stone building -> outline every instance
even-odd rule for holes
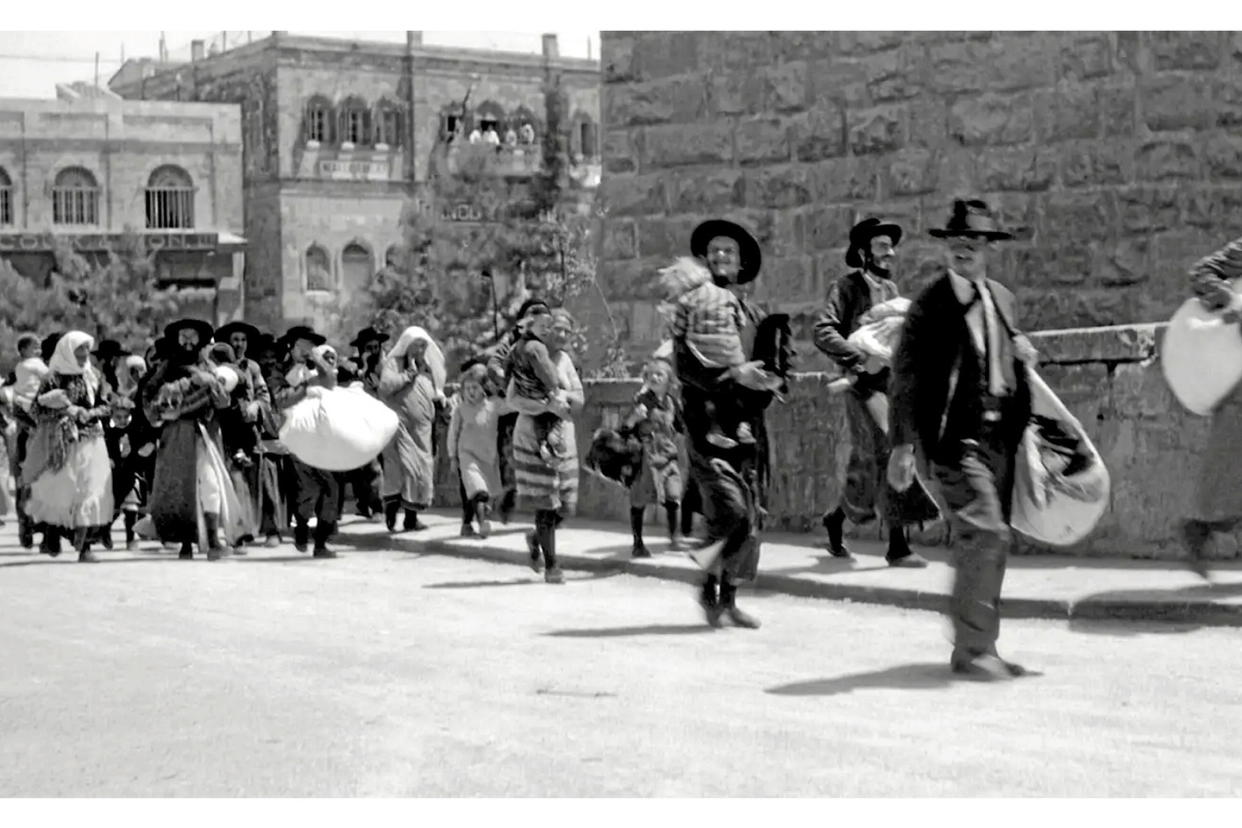
[[[136,233],[153,257],[158,280],[165,284],[197,288],[202,299],[187,306],[187,311],[221,319],[239,312],[244,262],[241,121],[236,105],[127,101],[107,92],[75,87],[59,87],[57,100],[0,99],[0,256],[29,278],[44,278],[54,266],[53,243],[63,239],[89,258],[117,245],[126,233]]]
[[[1166,320],[1185,295],[1185,271],[1192,260],[1242,233],[1242,34],[1203,32],[613,32],[602,34],[604,197],[609,206],[601,272],[610,299],[636,351],[649,347],[657,338],[653,269],[669,255],[686,252],[691,227],[705,216],[726,215],[747,221],[763,241],[765,260],[758,296],[793,312],[804,338],[828,282],[842,273],[847,230],[855,220],[871,213],[895,218],[907,227],[900,276],[911,290],[933,273],[940,254],[925,232],[945,219],[950,198],[969,193],[987,198],[1020,234],[1001,248],[998,275],[1018,292],[1026,328],[1047,329]],[[804,347],[806,369],[827,366],[812,347]]]
[[[558,74],[569,98],[568,123],[572,173],[585,184],[599,181],[599,63],[559,56],[555,36],[545,36],[542,56],[423,45],[420,32],[408,32],[406,45],[293,36],[275,31],[269,38],[207,56],[198,42],[189,63],[130,62],[113,77],[110,88],[127,98],[225,101],[241,104],[245,158],[245,234],[251,242],[247,274],[247,318],[275,328],[304,321],[331,328],[341,309],[385,266],[400,267],[401,215],[407,203],[416,203],[428,183],[435,152],[447,160],[450,174],[479,154],[491,155],[496,174],[520,180],[539,168],[544,113],[543,83],[548,73]],[[484,220],[469,203],[447,205],[450,218],[467,222]]]

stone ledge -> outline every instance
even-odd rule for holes
[[[1139,323],[1113,326],[1041,331],[1029,334],[1032,343],[1040,353],[1040,362],[1055,364],[1092,362],[1140,362],[1150,359],[1155,355],[1167,323]]]

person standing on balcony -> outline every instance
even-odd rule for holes
[[[870,358],[848,340],[870,309],[901,295],[892,275],[903,233],[901,226],[868,217],[851,228],[845,262],[852,269],[831,285],[825,306],[814,325],[814,345],[856,381],[846,393],[846,420],[850,433],[850,449],[844,491],[838,505],[821,518],[829,537],[829,552],[836,558],[851,558],[842,536],[845,520],[861,526],[881,517],[888,529],[887,564],[894,567],[927,567],[927,561],[908,546],[908,527],[911,523],[934,520],[939,514],[934,502],[921,483],[916,483],[905,493],[897,493],[885,482],[889,454],[888,421],[879,421],[867,404],[869,397],[887,394],[890,372],[877,358]]]

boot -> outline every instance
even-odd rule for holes
[[[886,560],[889,566],[911,568],[925,568],[928,564],[926,559],[911,550],[908,543],[908,534],[906,528],[898,523],[890,527]]]
[[[651,553],[646,549],[643,539],[643,524],[645,513],[645,509],[641,507],[632,507],[630,510],[630,520],[633,539],[633,545],[631,553],[633,558],[647,558],[651,557]]]
[[[526,534],[526,538],[529,555],[529,564],[534,572],[539,573],[544,570],[542,555],[537,532],[532,530]]]
[[[79,550],[79,562],[98,562],[98,559],[90,549],[92,536],[96,533],[89,529],[82,528],[75,531],[74,542],[74,546]]]
[[[385,502],[384,507],[385,524],[389,532],[396,532],[396,522],[400,509],[401,504],[399,498],[390,498]]]
[[[761,627],[758,619],[743,611],[736,606],[736,595],[737,589],[736,585],[730,582],[727,577],[722,577],[720,589],[720,605],[724,613],[734,625],[744,628],[755,629]]]
[[[204,528],[206,536],[207,548],[206,552],[208,561],[216,561],[220,560],[222,554],[218,536],[219,526],[219,513],[204,512]]]
[[[178,557],[181,560],[193,560],[193,543],[186,541],[182,543]]]
[[[333,558],[337,557],[337,553],[327,547],[327,541],[331,537],[335,530],[335,524],[323,521],[318,521],[314,533],[314,546],[313,557],[318,558]]]
[[[114,547],[111,529],[111,525],[99,528],[99,538],[105,549],[112,551]]]
[[[137,543],[135,531],[135,526],[137,519],[137,514],[134,512],[126,512],[124,515],[124,528],[127,551],[134,551],[137,547]]]
[[[1180,527],[1183,544],[1187,550],[1188,560],[1188,565],[1197,575],[1206,580],[1210,579],[1207,563],[1203,556],[1203,551],[1212,533],[1212,526],[1204,521],[1196,520],[1185,520]]]
[[[669,536],[669,547],[670,551],[682,551],[685,547],[678,536],[679,520],[679,504],[672,502],[665,503],[666,519],[666,523]]]
[[[717,594],[717,576],[708,574],[702,585],[698,598],[698,603],[704,611],[707,623],[714,628],[722,627],[721,618],[722,610]]]
[[[502,525],[507,525],[510,521],[512,511],[515,505],[516,493],[512,490],[508,490],[503,494],[499,508],[499,514]]]
[[[61,555],[61,538],[59,530],[54,528],[49,527],[44,530],[40,545],[40,554],[46,554],[53,558]]]
[[[18,514],[18,525],[19,543],[23,549],[30,549],[34,546],[33,531],[30,519],[19,509]]]
[[[546,565],[545,582],[552,584],[564,584],[564,576],[558,565],[556,556],[555,527],[551,520],[545,518],[541,520],[537,519],[538,542]]]
[[[839,507],[824,517],[822,521],[828,533],[829,539],[828,550],[833,557],[848,559],[853,558],[843,540],[843,528],[845,520],[844,511]]]
[[[307,548],[310,536],[310,530],[307,523],[299,520],[295,527],[294,534],[294,544],[296,551],[303,553],[307,552]]]
[[[474,508],[475,519],[478,527],[478,536],[484,539],[489,537],[491,529],[490,520],[489,521],[490,506],[488,502],[484,500],[476,500]]]
[[[427,529],[426,525],[420,522],[418,518],[418,511],[411,509],[406,509],[403,522],[403,531],[421,531]]]

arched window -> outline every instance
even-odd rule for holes
[[[371,254],[368,248],[357,242],[352,242],[344,248],[342,255],[342,287],[348,293],[365,290],[370,283],[374,273],[374,268]]]
[[[14,223],[14,215],[12,185],[11,180],[4,169],[0,167],[0,226],[5,225],[9,225]]]
[[[189,229],[194,227],[193,213],[194,189],[190,176],[181,168],[169,164],[158,168],[150,176],[145,194],[146,214],[146,225],[148,229]]]
[[[480,104],[475,110],[475,127],[485,134],[491,131],[497,134],[502,134],[506,119],[506,114],[503,108],[494,101],[488,100]]]
[[[371,114],[368,106],[365,101],[355,96],[346,99],[341,105],[339,116],[339,138],[342,143],[351,143],[355,145],[365,145],[371,142]]]
[[[376,144],[384,144],[394,148],[402,145],[403,141],[402,129],[403,125],[402,112],[397,104],[389,100],[381,100],[376,107],[376,117],[375,121],[376,133]]]
[[[333,109],[330,101],[325,96],[315,95],[307,101],[304,114],[304,135],[306,141],[315,141],[323,144],[332,143]]]
[[[99,191],[95,177],[86,169],[79,167],[70,167],[61,171],[56,177],[53,188],[53,224],[72,225],[98,225],[98,213]]]
[[[537,144],[542,133],[542,125],[532,110],[525,106],[520,106],[514,112],[510,120],[510,125],[517,131],[519,144]]]
[[[330,291],[332,287],[332,279],[330,259],[326,251],[318,245],[312,245],[305,254],[306,276],[306,291]]]

